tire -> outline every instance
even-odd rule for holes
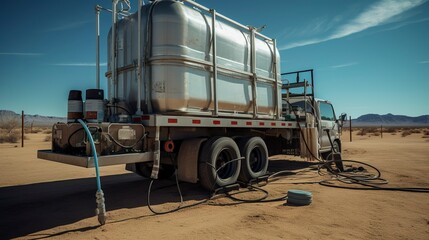
[[[141,176],[146,178],[150,178],[151,177],[152,169],[152,163],[142,162],[144,163],[136,163],[136,173]],[[169,178],[173,175],[175,171],[175,167],[173,165],[161,164],[160,167],[158,175],[158,179],[165,179]]]
[[[326,160],[331,160],[333,151],[332,150],[321,154],[323,159]],[[333,141],[333,147],[337,153],[341,153],[340,145],[339,144],[337,140]]]
[[[204,144],[200,152],[198,168],[199,179],[202,186],[208,190],[212,191],[218,187],[234,184],[237,180],[240,172],[241,161],[236,161],[229,163],[231,160],[240,158],[240,152],[238,146],[231,138],[225,137],[212,137]]]
[[[241,155],[245,157],[241,162],[241,169],[239,177],[240,181],[246,182],[247,183],[251,180],[262,176],[266,174],[269,162],[268,157],[268,150],[266,145],[263,139],[259,137],[253,137],[251,138],[244,138],[239,140],[238,143]]]

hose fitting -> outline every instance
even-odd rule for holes
[[[103,225],[105,224],[107,215],[106,214],[105,201],[104,194],[102,190],[98,190],[96,193],[96,204],[97,202],[96,215],[98,216],[98,220],[101,225]]]

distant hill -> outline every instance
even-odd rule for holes
[[[360,116],[356,119],[352,119],[352,126],[356,127],[371,126],[381,126],[379,125],[388,126],[408,126],[412,127],[425,126],[429,126],[429,115],[424,115],[416,117],[411,117],[403,115],[394,115],[389,113],[384,115],[374,114],[368,114]],[[348,121],[345,125],[348,126]]]
[[[58,122],[65,122],[68,120],[64,117],[43,116],[39,115],[30,115],[24,114],[24,125],[29,127],[32,123],[34,127],[49,127]],[[17,119],[20,123],[21,121],[21,115],[9,110],[0,110],[0,120]]]

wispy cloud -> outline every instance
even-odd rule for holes
[[[42,53],[26,52],[0,52],[0,55],[17,56],[40,56],[44,54]]]
[[[50,65],[57,66],[74,67],[95,67],[96,65],[96,63],[86,63],[81,62],[77,63],[60,63],[52,64]],[[105,62],[101,63],[100,62],[100,66],[107,66],[107,63]]]
[[[85,21],[81,21],[69,23],[58,26],[51,28],[45,30],[44,32],[54,32],[67,30],[77,28],[91,21],[87,20]]]
[[[405,12],[410,9],[420,5],[428,0],[382,0],[370,6],[364,11],[355,18],[349,22],[345,24],[338,27],[333,33],[326,37],[316,38],[297,42],[288,44],[279,48],[282,50],[284,50],[307,45],[315,44],[345,37],[351,35],[355,33],[361,32],[367,29],[378,26],[383,24],[391,18]]]
[[[424,60],[426,61],[421,61],[418,63],[423,64],[428,64],[429,62],[429,60]]]
[[[356,62],[353,62],[349,63],[342,64],[336,65],[330,67],[335,69],[338,68],[343,68],[353,66],[359,64]]]
[[[380,31],[389,31],[398,29],[404,27],[408,25],[420,23],[424,22],[429,21],[429,16],[428,18],[424,18],[412,21],[409,21],[401,22],[390,27],[382,30]]]

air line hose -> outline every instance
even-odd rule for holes
[[[99,167],[96,149],[92,135],[84,121],[80,119],[78,119],[78,121],[83,127],[88,137],[91,146],[91,150],[93,154],[96,176],[97,189],[96,196],[96,202],[97,204],[96,213],[98,217],[98,220],[101,225],[104,225],[106,221],[106,214],[105,201],[104,194],[101,187],[101,182],[99,172]]]

